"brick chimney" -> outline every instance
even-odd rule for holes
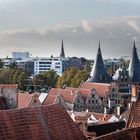
[[[138,98],[138,86],[136,85],[132,85],[132,94],[131,92],[132,95],[131,100],[132,102],[136,102]]]

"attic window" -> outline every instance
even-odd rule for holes
[[[115,92],[115,90],[116,89],[112,88],[112,92]]]

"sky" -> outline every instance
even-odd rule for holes
[[[29,51],[33,57],[39,56],[44,57],[55,56],[59,56],[61,47],[61,39],[65,40],[64,41],[65,56],[71,56],[84,57],[90,59],[95,59],[99,41],[100,39],[102,54],[104,58],[118,58],[124,56],[130,56],[133,46],[133,42],[135,39],[138,52],[139,56],[140,54],[140,0],[0,0],[0,53],[0,57],[4,57],[9,56],[10,58],[13,51]]]

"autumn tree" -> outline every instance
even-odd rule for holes
[[[88,76],[89,78],[89,73],[87,71],[78,69],[79,68],[70,67],[72,68],[69,68],[64,72],[62,76],[58,78],[57,85],[57,87],[69,86],[72,87],[79,87],[80,83],[83,81],[87,80]]]
[[[46,88],[51,87],[55,87],[56,85],[56,84],[58,77],[57,73],[53,70],[51,70],[37,75],[33,78],[33,82],[34,88],[39,89],[45,87]]]

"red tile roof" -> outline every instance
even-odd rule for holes
[[[132,104],[128,112],[127,124],[126,125],[127,128],[140,127],[140,99],[136,102],[132,102]]]
[[[18,88],[18,85],[16,84],[0,84],[0,88],[14,88],[14,89]]]
[[[73,103],[75,98],[76,98],[77,94],[78,93],[72,90],[66,89],[65,89],[51,88],[49,92],[48,93],[48,94],[53,95],[59,95],[59,93],[62,97],[63,95],[63,97],[66,102]]]
[[[90,89],[91,89],[95,88],[97,92],[97,94],[101,97],[106,97],[108,92],[109,92],[110,88],[111,88],[111,84],[101,83],[94,83],[88,82],[84,82],[81,84],[81,88]]]
[[[57,104],[56,105],[37,107],[33,107],[4,111],[0,111],[0,139],[3,140],[12,140],[10,139],[17,140],[44,140],[86,140],[82,133],[76,126],[63,107]]]
[[[58,95],[53,95],[49,94],[46,98],[42,104],[45,105],[50,105],[55,103],[55,99],[56,100]]]
[[[126,130],[120,130],[116,132],[114,132],[101,136],[95,138],[94,140],[139,140],[140,138],[140,127],[136,127],[138,128],[124,129]]]
[[[92,114],[97,120],[101,121],[98,123],[102,122],[100,123],[106,122],[113,116],[109,114],[96,113],[94,112],[87,112],[83,111],[85,112],[74,112],[75,116],[75,120],[79,121],[78,120],[80,121],[87,122],[88,116],[89,118]]]
[[[91,89],[78,88],[66,87],[66,89],[73,90],[74,91],[78,91],[76,92],[80,91],[80,93],[85,101],[90,94],[91,93]]]
[[[32,106],[33,105],[34,106],[32,103],[32,101],[35,101],[35,105],[36,103],[39,103],[39,105],[41,105],[40,101],[38,100],[38,95],[37,94],[28,94],[28,93],[18,93],[18,108],[24,108],[24,107],[27,107],[30,106],[30,105]],[[32,104],[32,105],[31,105]]]

